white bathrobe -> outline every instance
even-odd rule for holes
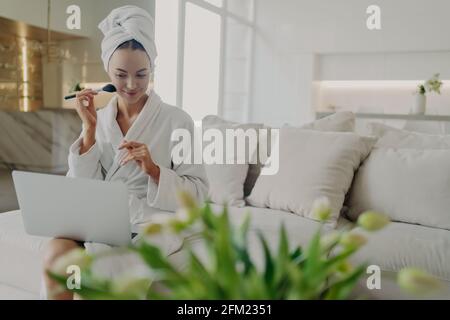
[[[187,164],[173,164],[171,157],[172,147],[179,142],[171,141],[172,130],[179,128],[183,128],[190,131],[192,138],[194,137],[194,125],[190,116],[181,109],[163,103],[158,95],[152,89],[145,105],[124,137],[116,120],[117,112],[117,96],[113,97],[106,107],[97,112],[96,142],[88,152],[79,156],[79,151],[83,133],[71,146],[68,160],[69,164],[68,177],[81,177],[111,181],[121,181],[127,185],[129,192],[130,221],[133,225],[147,221],[151,218],[151,214],[158,211],[174,211],[178,208],[177,195],[178,190],[185,190],[192,194],[200,202],[204,201],[207,195],[208,185],[205,171],[203,165]],[[125,166],[120,166],[119,162],[127,150],[118,150],[118,146],[125,139],[129,141],[136,141],[146,144],[153,160],[160,168],[159,185],[133,161],[128,162]]]

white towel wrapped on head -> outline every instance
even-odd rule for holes
[[[143,45],[151,61],[152,70],[154,69],[157,52],[154,40],[154,21],[150,14],[145,10],[136,6],[128,5],[114,9],[97,27],[103,32],[104,36],[101,46],[102,51],[101,55],[106,72],[108,72],[109,61],[112,55],[119,45],[125,42],[134,39]]]

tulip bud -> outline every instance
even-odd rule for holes
[[[337,267],[337,271],[341,273],[349,273],[353,270],[353,266],[346,260],[344,261],[342,261]]]
[[[424,271],[418,268],[403,268],[398,274],[397,281],[400,287],[404,290],[410,293],[417,295],[424,295],[441,288],[441,283],[435,278]]]
[[[156,213],[151,215],[151,219],[147,225],[143,228],[143,234],[149,236],[158,235],[163,232],[170,231],[171,227],[171,222],[172,220],[176,220],[174,215],[172,214],[162,213],[160,214]]]
[[[153,235],[161,233],[163,229],[163,225],[159,223],[150,223],[145,227],[144,232],[147,235]]]
[[[354,233],[355,232],[350,232],[348,233],[344,233],[341,238],[340,243],[343,246],[350,249],[357,249],[366,244],[367,242],[367,238],[360,234]]]
[[[61,275],[67,275],[67,268],[72,265],[76,265],[81,269],[89,267],[93,259],[88,255],[84,249],[76,248],[69,251],[65,254],[57,258],[52,267],[51,270],[53,273]]]
[[[388,217],[386,215],[373,211],[366,211],[360,215],[357,222],[359,226],[363,228],[368,231],[375,231],[381,229],[387,225],[390,221]]]
[[[187,228],[188,224],[186,222],[180,221],[180,220],[176,218],[173,218],[168,221],[168,225],[171,229],[172,231],[176,233],[180,233],[182,231]]]
[[[321,221],[325,221],[328,220],[331,214],[331,210],[330,203],[327,197],[320,197],[314,201],[312,208],[312,217],[317,220]]]
[[[182,209],[177,210],[175,216],[177,220],[184,223],[188,223],[191,219],[192,217],[192,213],[191,215],[190,211],[185,208],[180,208]]]
[[[193,209],[197,208],[197,205],[194,199],[188,192],[184,191],[180,192],[179,191],[178,197],[182,206],[183,207],[187,209]]]
[[[127,277],[122,277],[115,280],[112,284],[112,291],[115,293],[128,295],[142,299],[145,299],[150,286],[152,282],[149,278],[145,278],[137,277],[125,276]]]

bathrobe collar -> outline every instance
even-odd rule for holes
[[[154,117],[156,117],[160,110],[162,101],[158,95],[153,90],[149,92],[149,96],[144,106],[124,137],[116,119],[118,111],[118,98],[116,94],[110,101],[108,105],[108,130],[111,135],[111,143],[116,150],[123,140],[143,142],[145,141],[139,141],[139,138],[145,129],[150,123]]]
[[[162,102],[159,96],[152,90],[149,94],[149,96],[144,106],[124,137],[116,119],[118,110],[117,102],[119,97],[114,96],[110,101],[107,107],[107,135],[110,135],[110,141],[116,153],[112,165],[105,178],[106,181],[110,180],[118,171],[127,169],[120,166],[119,162],[125,154],[127,150],[118,150],[119,146],[124,139],[128,141],[135,141],[145,143],[141,136],[144,131],[154,120],[160,111]],[[130,166],[128,166],[128,170],[130,170]]]

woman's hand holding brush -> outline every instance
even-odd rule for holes
[[[84,89],[76,94],[76,110],[83,123],[83,141],[80,147],[80,155],[88,151],[95,143],[95,133],[96,129],[97,115],[96,110],[94,104],[94,96],[98,94],[97,92],[91,89]]]
[[[108,84],[100,89],[85,89],[75,94],[70,95],[65,97],[66,100],[76,98],[76,110],[79,116],[82,121],[84,130],[83,135],[83,142],[80,148],[80,154],[87,152],[95,143],[95,133],[96,129],[97,115],[96,110],[94,104],[94,96],[102,91],[111,92],[115,92],[116,88],[112,84]]]

